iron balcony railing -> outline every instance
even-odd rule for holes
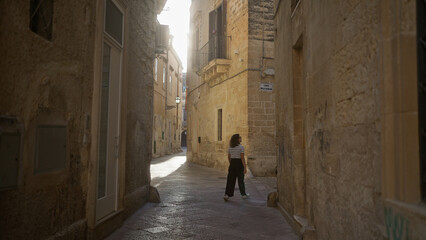
[[[209,64],[209,62],[215,59],[229,59],[229,53],[228,48],[230,40],[230,36],[214,36],[199,50],[194,52],[194,58],[193,65],[198,73],[203,67]]]

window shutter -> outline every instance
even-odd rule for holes
[[[165,53],[166,49],[167,50],[169,42],[169,27],[170,26],[166,25],[157,24],[156,33],[155,44],[156,42],[156,47],[155,49],[156,53]]]
[[[221,4],[216,10],[216,35],[218,36],[222,36],[224,35],[223,28],[223,16],[222,11],[223,13],[222,6]]]
[[[209,13],[209,41],[215,34],[216,36],[215,31],[216,31],[215,26],[216,18],[216,14],[215,10]]]

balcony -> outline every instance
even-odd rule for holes
[[[197,73],[204,81],[215,82],[223,80],[228,72],[231,60],[229,58],[229,52],[227,47],[230,41],[230,37],[226,36],[213,36],[202,48],[195,52],[194,61],[194,68],[196,69]]]

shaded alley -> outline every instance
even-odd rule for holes
[[[266,207],[266,193],[273,190],[274,178],[258,178],[247,176],[246,183],[250,198],[243,200],[237,193],[228,203],[222,200],[226,179],[226,174],[220,171],[186,162],[185,152],[158,158],[153,160],[151,168],[152,180],[152,185],[157,187],[161,197],[161,203],[148,203],[125,222],[122,227],[110,236],[108,240],[129,239],[240,239],[282,239],[289,240],[298,239],[278,209]]]

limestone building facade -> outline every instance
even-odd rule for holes
[[[153,145],[152,147],[153,157],[158,157],[182,151],[181,150],[181,146],[182,112],[182,62],[172,46],[170,49],[164,53],[157,55],[154,61],[154,108],[153,131]]]
[[[148,199],[150,190],[150,176],[153,106],[153,89],[152,72],[155,45],[156,15],[163,8],[165,1],[143,0],[78,0],[74,1],[31,0],[27,1],[0,1],[0,90],[0,233],[2,239],[102,239],[116,228]]]
[[[193,0],[190,10],[190,42],[188,51],[187,96],[188,127],[187,138],[187,156],[189,161],[223,170],[228,168],[227,153],[230,137],[238,132],[242,137],[245,148],[249,168],[254,175],[259,176],[275,175],[276,171],[275,136],[275,96],[276,92],[274,88],[274,56],[273,1],[265,0],[256,1],[226,0]]]
[[[279,207],[305,239],[426,239],[426,206],[425,113],[425,19],[426,5],[424,1],[416,0],[399,1],[363,0],[353,1],[275,0],[274,9],[276,29],[275,43],[277,148],[278,154],[278,183]]]
[[[182,120],[181,139],[181,147],[187,147],[187,143],[186,139],[187,135],[187,114],[186,105],[187,87],[186,82],[187,76],[186,78],[187,74],[185,71],[182,75],[182,83],[183,81],[182,88],[182,97],[181,101],[182,105]]]

